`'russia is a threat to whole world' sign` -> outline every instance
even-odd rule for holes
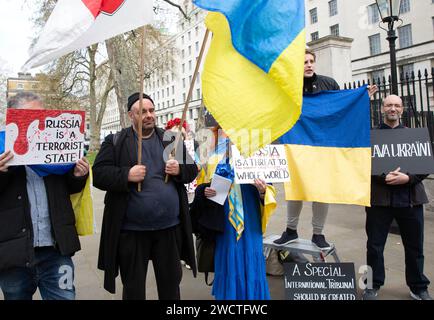
[[[83,156],[84,148],[85,111],[58,110],[8,109],[6,119],[6,129],[5,150],[11,150],[14,156],[8,165],[54,164],[67,163],[74,163]]]

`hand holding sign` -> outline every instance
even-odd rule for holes
[[[406,184],[409,180],[409,176],[399,171],[402,169],[399,166],[396,170],[391,172],[387,175],[385,180],[387,185],[399,185]]]
[[[75,166],[74,169],[74,173],[73,173],[75,177],[82,177],[88,174],[89,170],[89,164],[88,160],[84,157],[77,161]]]
[[[266,188],[267,184],[261,179],[255,179],[254,182],[254,184],[258,190],[259,194],[260,192],[261,197],[263,197],[266,191]]]
[[[13,158],[13,154],[9,151],[5,151],[7,152],[1,154],[0,157],[0,172],[7,172],[8,170],[9,165],[7,163]]]

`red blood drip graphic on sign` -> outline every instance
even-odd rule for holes
[[[114,14],[125,1],[126,0],[82,0],[83,2],[90,11],[95,18],[102,12],[110,15]]]
[[[28,145],[27,134],[30,124],[34,122],[35,120],[39,120],[38,129],[42,131],[45,130],[45,122],[46,118],[53,118],[57,117],[62,114],[68,113],[73,114],[78,114],[82,116],[82,120],[80,126],[80,132],[84,135],[84,123],[82,113],[82,111],[70,111],[66,112],[63,110],[33,110],[7,109],[7,124],[12,123],[16,124],[18,128],[18,135],[16,140],[14,144],[14,152],[18,155],[22,155],[28,152]]]
[[[111,15],[117,11],[119,7],[123,4],[125,0],[103,0],[102,3],[101,8],[101,12],[107,13],[107,14]]]

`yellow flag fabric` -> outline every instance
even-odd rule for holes
[[[270,185],[267,185],[264,200],[264,205],[261,204],[261,215],[262,233],[265,234],[268,223],[271,216],[274,213],[277,206],[276,195],[276,191],[274,187]]]
[[[261,147],[270,143],[285,133],[295,124],[301,113],[303,64],[298,54],[293,57],[300,63],[294,63],[294,80],[291,86],[294,94],[290,96],[270,75],[251,62],[234,49],[231,39],[231,32],[226,17],[220,13],[210,12],[206,19],[206,25],[213,33],[213,38],[207,56],[202,74],[202,85],[205,105],[243,156],[247,156]],[[302,47],[304,56],[304,29],[282,54],[288,57],[294,50],[299,52]],[[271,73],[287,64],[278,62],[280,56],[275,63],[275,67],[270,69]]]
[[[87,179],[86,184],[84,188],[81,192],[74,194],[70,195],[71,202],[74,210],[76,222],[76,228],[78,235],[83,236],[90,235],[94,234],[94,221],[93,202],[91,192],[91,182],[92,172],[90,167],[89,176]]]

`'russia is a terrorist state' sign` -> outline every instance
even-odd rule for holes
[[[272,144],[260,149],[249,158],[245,158],[241,156],[236,146],[232,145],[232,156],[234,165],[235,183],[242,184],[249,184],[254,183],[254,179],[261,179],[268,183],[288,182],[290,181],[290,177],[284,145],[274,145]]]
[[[84,147],[85,111],[57,110],[8,109],[6,119],[6,129],[5,150],[11,150],[14,156],[8,165],[54,164],[67,163],[74,163],[83,156]]]

